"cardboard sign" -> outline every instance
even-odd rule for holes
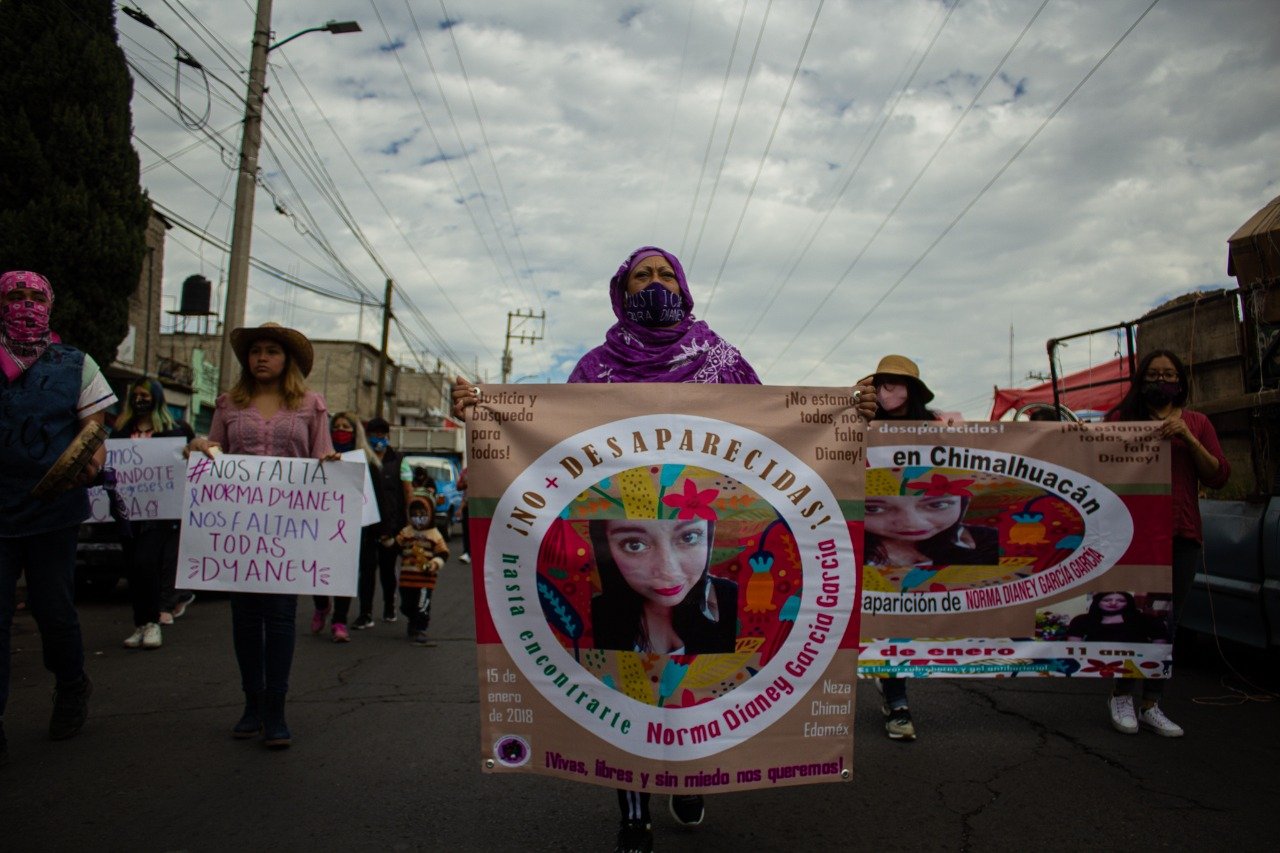
[[[853,683],[858,632],[856,551],[864,470],[863,435],[848,389],[669,384],[489,387],[468,425],[469,496],[482,712],[482,757],[486,771],[533,772],[611,787],[662,793],[699,793],[848,780],[852,769]]]
[[[202,454],[192,454],[187,465],[179,553],[179,582],[184,588],[267,593],[299,593],[339,596],[356,596],[360,525],[363,509],[362,470],[356,463],[222,454],[212,460]]]
[[[1019,674],[1162,678],[1170,674],[1172,642],[1170,450],[1154,423],[970,423],[960,424],[879,422],[868,433],[862,613],[863,650],[859,670],[863,676],[1000,676]]]
[[[363,451],[359,449],[342,453],[341,458],[345,461],[358,463],[364,467],[363,500],[361,527],[366,527],[378,523],[381,519],[368,460]]]
[[[107,457],[105,466],[116,470],[117,492],[125,502],[131,521],[142,521],[180,518],[182,514],[181,480],[186,464],[181,453],[186,444],[185,437],[169,438],[111,439],[106,440]],[[88,490],[91,512],[85,523],[99,523],[111,521],[109,502],[103,487],[95,487]]]

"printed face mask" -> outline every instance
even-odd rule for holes
[[[627,296],[624,303],[624,309],[629,320],[646,327],[656,327],[673,325],[682,321],[685,316],[681,294],[672,292],[660,283],[654,282],[638,292]]]
[[[909,391],[906,384],[886,383],[881,385],[877,392],[877,398],[881,407],[887,412],[894,412],[908,402]]]
[[[428,522],[428,517],[424,515],[415,515],[410,517],[411,524],[416,528],[422,528],[427,526]]]
[[[50,303],[27,299],[9,303],[3,307],[3,322],[5,333],[9,340],[18,343],[37,343],[49,335]]]
[[[389,438],[384,436],[379,436],[375,437],[371,436],[368,440],[371,447],[375,452],[382,452],[389,448]]]

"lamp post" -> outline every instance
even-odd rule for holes
[[[324,31],[336,34],[362,31],[358,23],[331,21],[322,26],[305,29],[270,45],[270,22],[273,0],[258,0],[254,30],[235,199],[219,361],[219,389],[224,391],[229,389],[236,360],[230,344],[230,332],[244,322],[247,289],[254,201],[261,135],[262,112],[268,52],[306,33]]]

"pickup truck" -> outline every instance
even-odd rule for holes
[[[1203,634],[1218,636],[1259,648],[1280,648],[1280,497],[1272,495],[1266,503],[1207,499],[1200,500],[1204,539],[1204,565],[1197,572],[1181,620],[1182,626]]]

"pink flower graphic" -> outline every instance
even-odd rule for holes
[[[972,496],[971,492],[965,488],[973,483],[974,479],[956,479],[952,480],[940,474],[934,474],[929,482],[921,481],[906,483],[906,488],[923,490],[924,496],[933,497],[948,496]]]
[[[689,519],[700,518],[712,521],[716,520],[717,516],[711,504],[718,495],[719,489],[710,489],[699,491],[692,479],[686,478],[684,482],[684,489],[683,494],[671,494],[663,496],[662,501],[665,505],[679,508],[677,519]]]

